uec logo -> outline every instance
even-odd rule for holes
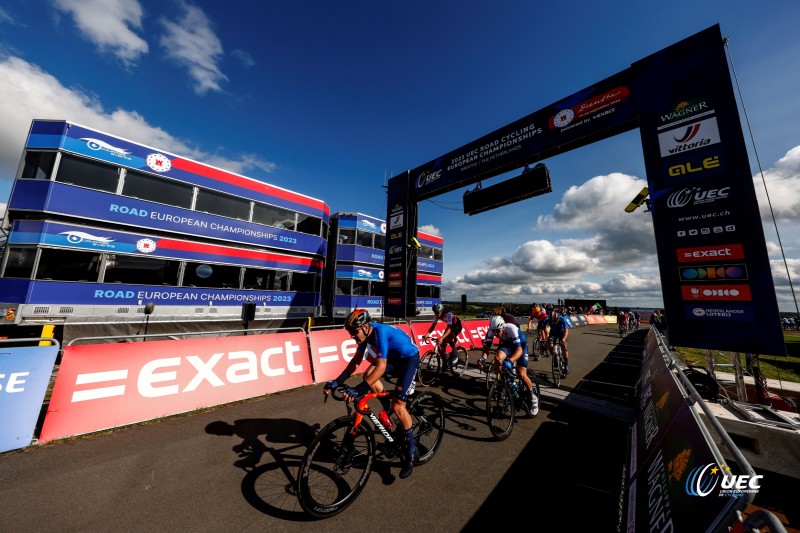
[[[760,479],[763,475],[725,475],[716,464],[711,463],[701,467],[694,467],[687,478],[685,487],[687,494],[694,496],[705,497],[712,493],[720,480],[720,496],[727,495],[724,493],[756,492],[760,487]]]

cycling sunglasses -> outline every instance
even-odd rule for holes
[[[358,327],[352,327],[348,326],[344,328],[346,329],[346,330],[349,335],[354,336],[356,335],[360,328]]]

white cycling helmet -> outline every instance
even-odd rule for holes
[[[442,304],[441,303],[437,303],[432,306],[432,311],[436,314],[438,315],[439,314],[443,311],[444,308]]]
[[[490,323],[490,329],[494,331],[494,330],[503,329],[505,326],[505,322],[503,316],[496,315],[491,318]]]

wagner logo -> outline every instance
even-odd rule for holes
[[[717,259],[722,260],[737,260],[744,259],[743,249],[741,244],[723,244],[725,245],[685,248],[680,248],[676,250],[678,263],[704,261],[713,260]]]
[[[742,263],[737,264],[716,266],[703,266],[683,267],[679,268],[679,276],[681,281],[710,281],[729,280],[733,279],[738,280],[748,280],[746,264]]]
[[[662,158],[674,155],[719,143],[720,139],[716,119],[713,117],[707,119],[661,133],[658,136],[660,149]]]
[[[710,102],[704,99],[699,99],[695,100],[685,100],[676,105],[674,109],[664,113],[659,116],[659,121],[660,127],[666,127],[690,120],[696,120],[700,117],[715,112],[710,107]]]
[[[743,285],[716,285],[712,286],[704,285],[687,285],[681,286],[683,300],[690,301],[748,301],[752,300],[750,286],[741,284]]]
[[[730,187],[725,187],[717,189],[706,189],[699,187],[685,188],[674,192],[667,198],[667,207],[672,208],[680,208],[689,205],[701,205],[715,202],[716,200],[725,199],[729,196]]]
[[[760,488],[760,481],[764,475],[735,475],[730,473],[730,467],[723,465],[719,466],[713,463],[693,468],[687,477],[685,485],[686,493],[691,496],[704,497],[709,496],[719,484],[719,497],[737,497],[747,494],[753,494],[758,492]]]

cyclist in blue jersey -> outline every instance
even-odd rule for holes
[[[562,348],[562,353],[564,358],[566,374],[570,372],[569,367],[567,341],[569,325],[565,317],[560,315],[559,310],[553,309],[544,322],[544,327],[550,327],[548,343],[548,348],[552,348],[555,339],[557,339]]]
[[[390,408],[397,416],[404,431],[408,447],[407,455],[403,459],[403,466],[399,475],[403,479],[411,475],[415,464],[420,459],[413,434],[412,419],[405,407],[409,396],[414,390],[413,382],[420,363],[419,351],[409,336],[402,331],[390,325],[372,322],[368,311],[359,308],[350,313],[345,320],[344,328],[356,342],[358,346],[355,354],[341,374],[334,380],[327,382],[324,388],[325,394],[342,386],[362,362],[365,357],[373,365],[364,372],[363,381],[355,387],[345,386],[344,394],[346,401],[352,401],[364,394],[371,392],[383,392],[384,387],[381,378],[385,373],[396,377],[397,381]]]
[[[506,323],[502,315],[495,315],[490,319],[490,323],[483,343],[482,354],[478,362],[479,368],[485,363],[487,354],[493,343],[494,337],[498,337],[499,342],[497,350],[496,358],[510,369],[516,367],[516,371],[527,387],[531,398],[531,415],[537,415],[539,410],[538,399],[533,390],[533,384],[526,371],[528,366],[527,339],[523,331],[513,323]]]

